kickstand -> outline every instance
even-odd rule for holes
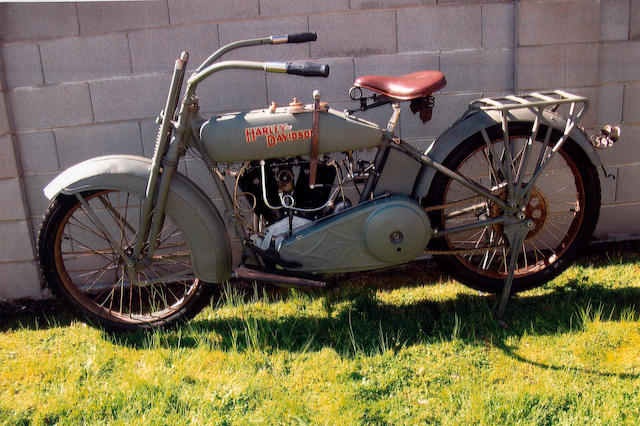
[[[514,276],[514,272],[517,266],[517,259],[522,247],[522,245],[530,229],[530,224],[528,220],[527,222],[521,222],[504,226],[504,233],[509,243],[510,249],[509,261],[506,278],[501,297],[496,313],[495,317],[499,324],[506,326],[504,319],[505,312],[510,295]]]

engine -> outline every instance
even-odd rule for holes
[[[310,162],[302,158],[278,159],[255,161],[245,164],[238,175],[234,196],[237,205],[243,203],[249,206],[244,211],[252,211],[254,215],[253,238],[257,246],[267,250],[281,240],[294,229],[320,218],[351,207],[351,201],[344,196],[342,185],[342,168],[330,157],[324,156],[318,161],[315,186],[309,187]]]

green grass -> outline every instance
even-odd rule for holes
[[[426,423],[535,424],[639,424],[640,412],[640,255],[588,257],[542,289],[527,292],[513,299],[508,307],[507,328],[500,327],[491,317],[495,299],[467,289],[433,272],[413,268],[348,277],[349,284],[338,291],[310,296],[300,292],[268,292],[258,287],[245,293],[228,287],[217,301],[189,323],[177,329],[146,334],[107,334],[63,314],[20,317],[0,326],[0,424],[74,424],[78,423],[207,424],[266,423],[305,424]]]

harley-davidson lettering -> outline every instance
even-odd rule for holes
[[[313,133],[311,129],[292,131],[292,126],[285,124],[278,124],[274,125],[249,128],[245,128],[245,138],[246,142],[255,142],[257,137],[264,136],[268,147],[272,147],[279,143],[306,139],[310,139]]]

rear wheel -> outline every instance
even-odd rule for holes
[[[517,292],[542,285],[566,269],[589,240],[596,225],[600,206],[600,186],[597,171],[581,148],[570,138],[563,145],[534,184],[529,201],[524,210],[525,215],[533,224],[524,241],[517,262],[512,289]],[[470,287],[495,294],[502,290],[507,274],[509,247],[501,225],[487,226],[432,239],[430,249],[442,254],[436,256],[437,260],[453,277]],[[503,212],[497,204],[473,192],[447,176],[437,173],[425,202],[433,226],[441,231],[502,216]],[[464,142],[444,161],[444,165],[462,175],[491,189],[493,193],[506,200],[507,194],[506,181],[499,169],[492,165],[492,154],[481,135]],[[525,183],[531,178],[539,159],[547,155],[560,135],[555,129],[545,146],[546,127],[541,126],[528,158],[526,167],[522,167],[525,149],[531,130],[531,123],[516,123],[509,126],[510,141],[513,151],[513,171],[523,170]],[[500,126],[496,126],[487,132],[495,155],[502,156],[506,147]]]
[[[166,216],[162,230],[157,240],[157,247],[150,263],[136,267],[135,272],[127,271],[127,266],[119,254],[120,250],[131,256],[138,232],[143,196],[131,192],[106,190],[86,192],[81,195],[119,247],[114,247],[98,224],[92,218],[76,196],[60,194],[51,204],[45,213],[38,234],[38,258],[45,282],[55,294],[67,300],[89,320],[111,330],[128,330],[147,329],[171,325],[194,316],[209,302],[210,295],[209,286],[195,278],[191,264],[190,252],[181,230],[170,216]]]

